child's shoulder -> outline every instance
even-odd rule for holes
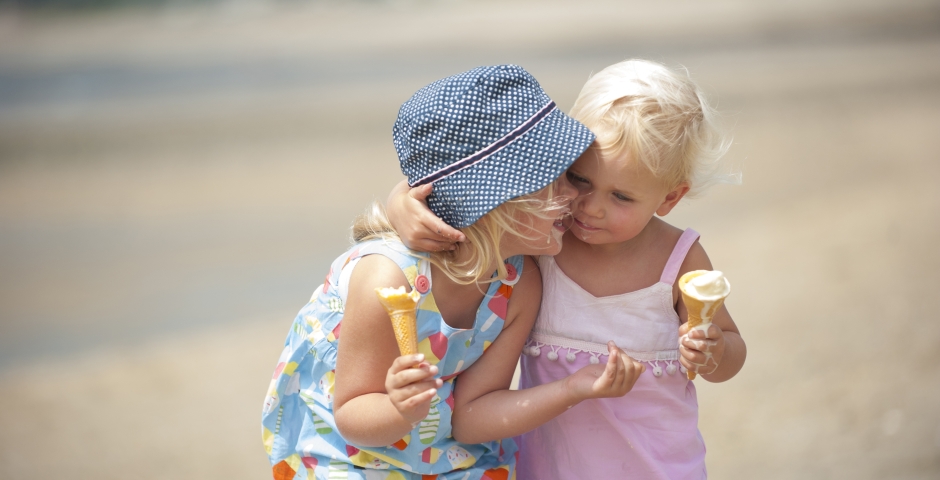
[[[683,234],[685,230],[676,227],[668,223],[657,217],[653,217],[649,223],[651,234],[651,244],[662,250],[671,253],[674,248]]]
[[[536,302],[540,302],[541,295],[542,281],[539,268],[537,264],[537,260],[531,256],[527,255],[521,259],[521,275],[514,272],[510,273],[510,278],[503,282],[513,287],[513,297],[515,300],[517,293],[521,296],[532,299]]]
[[[699,238],[696,239],[689,248],[684,260],[681,265],[679,271],[679,276],[687,272],[697,270],[712,270],[713,268],[710,260],[704,248],[701,243]]]
[[[711,270],[712,266],[708,256],[704,248],[697,237],[692,243],[687,252],[679,270],[679,276],[689,271],[698,270]],[[658,218],[653,218],[656,220],[655,233],[655,241],[664,251],[668,250],[670,255],[677,245],[686,230],[675,227]]]

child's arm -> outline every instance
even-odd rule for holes
[[[408,286],[404,275],[395,263],[382,255],[370,255],[362,258],[352,272],[342,325],[341,340],[338,347],[335,378],[334,410],[337,427],[344,438],[358,446],[385,446],[394,443],[412,430],[414,424],[427,416],[433,396],[442,384],[441,380],[434,378],[439,369],[423,361],[423,355],[400,356],[397,344],[387,312],[377,299],[375,288]],[[416,365],[420,368],[408,368]]]
[[[425,200],[432,191],[432,185],[426,185],[413,189],[409,188],[407,182],[403,180],[396,185],[390,193],[386,203],[386,214],[390,222],[406,246],[414,250],[428,252],[456,249],[454,242],[460,242],[465,240],[463,233],[449,226],[428,209]]]
[[[688,369],[698,373],[709,382],[723,382],[735,376],[743,366],[746,356],[746,345],[738,329],[726,307],[722,305],[713,318],[707,333],[699,330],[690,331],[687,321],[688,313],[680,295],[676,293],[679,297],[676,308],[682,322],[679,332],[680,338],[680,363]],[[712,265],[703,247],[697,241],[690,250],[680,270],[680,275],[692,270],[713,270]]]
[[[467,370],[457,377],[455,391],[455,404],[453,418],[453,437],[463,443],[478,443],[516,436],[537,427],[585,399],[622,396],[628,392],[645,368],[611,344],[607,364],[590,365],[564,379],[532,388],[515,391],[509,390],[516,363],[536,317],[541,299],[541,278],[533,260],[527,257],[522,277],[514,289],[504,329],[482,357]]]

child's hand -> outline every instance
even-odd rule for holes
[[[402,416],[410,423],[414,424],[421,421],[428,415],[431,401],[443,382],[439,379],[434,378],[439,368],[424,362],[424,354],[398,356],[389,369],[386,377],[385,386],[389,399]]]
[[[432,193],[432,185],[426,185],[405,191],[407,184],[395,187],[388,199],[386,211],[389,220],[405,245],[414,250],[428,252],[451,250],[456,248],[455,242],[460,242],[466,240],[464,234],[448,225],[432,213],[427,206],[426,197]]]
[[[725,342],[722,330],[716,324],[710,324],[707,331],[700,329],[691,329],[686,322],[679,328],[680,342],[680,363],[689,370],[699,374],[706,375],[713,373],[718,367],[721,362],[725,348]]]
[[[616,346],[611,340],[608,344],[608,362],[604,365],[600,364],[588,365],[569,376],[566,381],[568,389],[578,401],[594,398],[620,397],[629,392],[639,377],[646,369],[645,365],[632,359]]]

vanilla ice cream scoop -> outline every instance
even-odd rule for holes
[[[688,313],[688,323],[691,329],[707,330],[711,323],[713,316],[721,306],[726,298],[730,293],[730,284],[720,271],[697,270],[688,272],[679,279],[678,286]],[[690,380],[695,378],[696,374],[691,370],[687,372]]]
[[[721,271],[696,271],[702,273],[689,279],[685,286],[685,291],[687,294],[703,301],[716,301],[727,296],[730,292],[730,285]]]

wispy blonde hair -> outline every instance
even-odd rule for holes
[[[592,148],[597,148],[602,155],[615,157],[627,155],[647,168],[668,188],[673,188],[686,181],[690,187],[689,196],[694,196],[715,183],[740,183],[740,174],[724,172],[721,160],[731,144],[719,124],[717,113],[708,103],[702,91],[689,77],[687,71],[677,72],[655,62],[634,59],[611,65],[591,77],[583,87],[569,115],[578,120],[594,132],[597,138]]]
[[[555,182],[541,190],[508,200],[484,215],[472,225],[461,229],[467,240],[458,244],[456,251],[431,252],[428,259],[459,284],[488,283],[506,278],[508,273],[503,262],[504,257],[500,250],[501,239],[509,235],[532,241],[539,239],[521,231],[520,226],[531,218],[549,218],[557,215],[549,213],[568,201],[555,196]],[[380,202],[374,202],[368,210],[357,218],[352,228],[352,238],[355,243],[379,238],[399,240],[398,235],[387,218],[384,207]],[[490,277],[494,263],[497,267],[497,277]],[[547,200],[538,198],[543,191],[547,196]],[[457,260],[460,255],[467,255],[463,260]]]

